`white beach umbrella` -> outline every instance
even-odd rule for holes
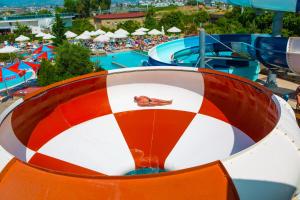
[[[105,35],[111,38],[115,37],[114,36],[114,33],[110,32],[107,32]]]
[[[98,29],[98,30],[94,32],[98,35],[102,35],[106,34],[106,32],[100,29]]]
[[[148,29],[143,27],[138,29],[134,32],[148,32],[150,30]]]
[[[0,48],[0,53],[14,53],[19,51],[19,49],[12,46],[6,46],[2,48]]]
[[[167,32],[172,33],[180,33],[181,31],[182,30],[176,27],[173,27],[169,29],[168,28]]]
[[[123,35],[129,35],[129,32],[121,28],[116,31],[113,33],[120,35],[118,34]]]
[[[91,31],[89,35],[92,36],[98,36],[99,34],[95,31]]]
[[[146,33],[141,31],[135,31],[135,32],[130,35],[136,36],[139,36],[146,35]]]
[[[80,35],[84,34],[85,35],[90,35],[91,32],[90,32],[86,30],[87,31],[85,31]]]
[[[20,42],[22,42],[30,40],[30,38],[23,35],[21,35],[15,39],[15,41]]]
[[[56,37],[50,34],[46,34],[43,38],[45,40],[50,40],[56,38]]]
[[[44,37],[46,34],[42,32],[40,32],[34,37]]]
[[[77,34],[70,31],[68,31],[63,35],[65,35],[67,39],[73,38],[77,37]]]
[[[115,33],[113,38],[118,39],[123,39],[128,37],[126,34],[122,33]]]
[[[108,36],[104,35],[100,35],[93,40],[95,42],[104,42],[102,43],[106,42],[109,42],[110,40],[110,38]]]
[[[82,34],[78,36],[77,35],[76,39],[81,40],[90,40],[91,38],[91,36],[86,34]]]
[[[162,32],[161,32],[156,29],[154,29],[150,31],[147,33],[150,35],[162,35]]]

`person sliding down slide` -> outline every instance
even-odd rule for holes
[[[150,98],[146,96],[138,96],[140,97],[135,96],[134,98],[134,102],[136,102],[138,106],[144,107],[149,106],[161,106],[168,105],[172,104],[172,100],[163,100],[154,98]]]

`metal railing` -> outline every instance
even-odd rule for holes
[[[30,19],[47,18],[51,17],[55,17],[55,14],[38,14],[34,15],[16,15],[12,16],[0,17],[0,21],[13,20],[17,20]],[[62,17],[71,17],[75,15],[74,13],[60,13],[62,14],[58,14]]]

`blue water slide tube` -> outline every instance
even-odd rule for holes
[[[231,58],[232,52],[227,48],[217,42],[217,41],[221,41],[231,47],[236,46],[235,43],[243,43],[251,45],[255,38],[260,35],[232,34],[227,34],[225,35],[212,35],[212,37],[208,36],[206,38],[206,42],[207,46],[206,51],[206,56],[211,58],[207,59],[206,66],[215,70],[238,75],[247,78],[251,80],[256,80],[258,76],[260,68],[258,62],[252,58],[248,59],[243,59]],[[158,45],[153,48],[148,52],[149,57],[148,64],[154,66],[164,66],[168,65],[172,66],[176,65],[181,66],[188,66],[192,67],[197,65],[199,55],[198,51],[199,47],[199,36],[189,37],[171,41]],[[179,54],[183,54],[182,60],[176,60],[180,62],[178,62],[173,58]],[[184,54],[187,54],[186,58],[184,58]]]
[[[223,52],[227,53],[227,56],[222,55],[219,59],[211,59],[208,64],[216,67],[221,66],[223,67],[228,66],[234,67],[245,66],[252,60],[258,61],[269,68],[288,68],[297,73],[300,73],[300,38],[293,37],[289,38],[279,37],[271,37],[267,35],[257,34],[227,34],[223,35],[212,35],[212,37],[207,36],[206,39],[206,53],[212,52],[215,53]],[[194,66],[195,63],[185,64],[173,62],[179,57],[194,55],[196,59],[199,53],[199,37],[189,37],[172,41],[156,46],[149,51],[149,61],[150,65],[158,66],[161,65],[179,65]],[[247,57],[248,61],[244,61],[241,59],[232,59],[234,60],[226,59],[233,54],[228,54],[229,48],[234,52],[236,52],[243,57]],[[223,44],[221,44],[215,40],[222,41]],[[208,58],[211,55],[207,54]],[[223,45],[224,43],[227,47]],[[215,38],[216,40],[211,38]]]
[[[230,4],[238,6],[246,7],[250,7],[263,9],[279,11],[298,12],[300,11],[300,0],[227,0],[227,3]]]

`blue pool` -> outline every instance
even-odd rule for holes
[[[91,61],[102,67],[102,68],[106,70],[117,69],[128,67],[133,67],[142,66],[144,61],[148,61],[148,56],[138,52],[134,51],[127,51],[125,52],[121,52],[108,54],[103,56],[95,56],[91,57]]]

